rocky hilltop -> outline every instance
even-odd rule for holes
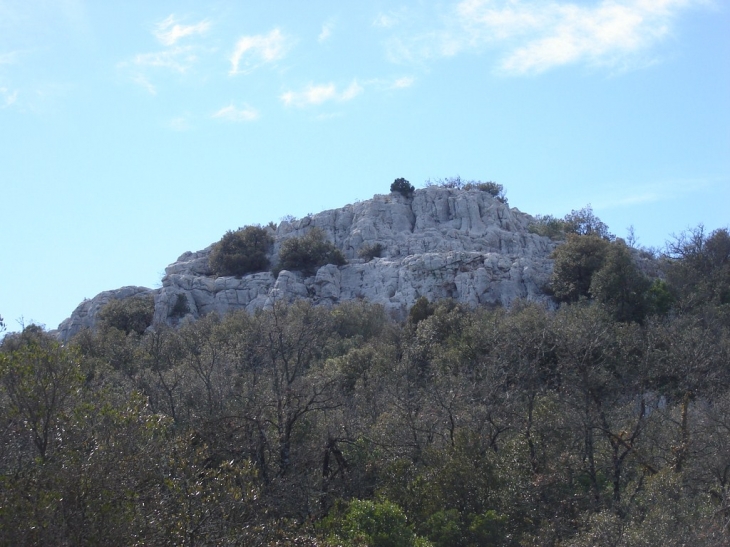
[[[555,245],[550,239],[527,232],[533,217],[509,206],[485,191],[431,187],[417,190],[409,198],[400,194],[376,195],[371,199],[295,220],[286,220],[270,230],[275,240],[269,259],[275,265],[282,242],[288,238],[302,236],[314,227],[319,227],[347,258],[347,265],[325,265],[309,276],[283,269],[277,276],[267,271],[238,277],[214,277],[207,261],[213,246],[197,252],[186,252],[166,268],[161,288],[126,287],[102,293],[84,302],[59,326],[58,336],[65,341],[83,328],[94,327],[99,310],[111,299],[153,295],[155,303],[154,322],[173,324],[181,320],[180,308],[185,309],[185,317],[193,319],[212,312],[222,313],[239,309],[250,311],[270,306],[277,300],[290,301],[304,297],[316,304],[332,304],[343,301],[361,299],[382,305],[395,316],[402,318],[417,299],[423,295],[430,300],[451,298],[469,305],[508,305],[516,299],[547,300],[543,290],[553,267],[549,256]],[[358,252],[362,247],[380,245],[380,256],[370,260],[359,258]]]

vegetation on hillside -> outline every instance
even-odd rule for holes
[[[590,204],[579,210],[573,210],[562,219],[558,219],[550,215],[538,215],[528,229],[532,233],[548,237],[554,240],[564,240],[568,234],[583,235],[592,235],[610,241],[616,237],[608,231],[607,225],[600,220],[593,212]]]
[[[506,205],[508,202],[503,185],[497,183],[492,181],[464,180],[458,175],[455,177],[448,177],[431,180],[427,180],[425,186],[430,187],[434,186],[442,188],[465,190],[477,190],[486,192]]]
[[[275,241],[267,229],[259,226],[247,226],[236,231],[228,231],[213,248],[210,254],[209,263],[211,269],[215,275],[226,276],[241,276],[251,273],[267,270],[269,266],[268,254]]]
[[[415,187],[407,180],[403,178],[396,178],[390,187],[390,191],[394,193],[399,193],[405,197],[410,197],[415,191]]]
[[[324,232],[320,228],[314,227],[301,237],[292,237],[283,241],[279,253],[279,259],[277,270],[286,270],[301,271],[311,275],[320,267],[329,264],[340,266],[346,263],[344,256],[340,250],[331,242],[327,240]]]
[[[5,337],[0,348],[0,545],[192,545],[557,546],[727,545],[730,540],[730,236],[724,228],[708,234],[699,228],[676,237],[663,264],[664,280],[648,280],[635,264],[635,253],[620,240],[590,231],[569,234],[557,253],[553,289],[560,302],[557,311],[523,301],[508,309],[469,309],[450,301],[418,300],[404,323],[393,322],[381,307],[363,302],[348,302],[328,309],[302,301],[251,314],[209,315],[174,329],[160,325],[137,329],[137,307],[111,303],[100,329],[83,332],[64,346],[34,325]]]
[[[154,297],[151,295],[121,299],[113,299],[99,312],[99,322],[100,328],[104,329],[113,328],[122,332],[126,335],[133,333],[140,335],[152,324],[154,313]]]
[[[368,262],[375,258],[381,257],[384,250],[383,244],[379,243],[372,244],[366,244],[361,247],[358,251],[358,257],[363,259]]]

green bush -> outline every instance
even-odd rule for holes
[[[536,234],[541,236],[548,237],[553,240],[565,240],[567,224],[564,220],[556,218],[551,215],[537,215],[534,222],[528,226],[528,232]]]
[[[477,190],[487,192],[503,203],[507,204],[507,199],[505,194],[503,185],[497,183],[492,181],[462,180],[458,175],[455,177],[450,177],[426,181],[425,187],[437,186],[441,188],[462,190]]]
[[[566,242],[555,249],[551,256],[554,260],[551,287],[554,295],[559,301],[572,302],[591,298],[601,303],[616,321],[625,322],[634,321],[641,322],[648,312],[666,313],[670,295],[666,289],[666,284],[662,283],[655,286],[653,294],[648,294],[653,285],[636,266],[631,250],[621,238],[610,242],[594,233],[586,235],[568,233]]]
[[[402,178],[398,178],[391,184],[390,191],[399,193],[406,197],[410,197],[414,193],[415,189],[406,179]]]
[[[555,297],[560,301],[569,302],[574,302],[590,296],[590,288],[593,275],[603,267],[610,245],[608,241],[596,235],[578,235],[570,233],[567,237],[567,241],[554,250],[551,256],[554,261],[553,271],[551,281],[551,287]]]
[[[154,313],[154,296],[144,296],[142,297],[133,297],[122,299],[115,299],[106,304],[99,312],[100,325],[104,328],[115,328],[127,334],[134,332],[141,335],[152,324]]]
[[[367,244],[362,246],[358,251],[358,257],[367,261],[369,261],[376,257],[380,257],[383,251],[383,247],[379,242],[374,244]]]
[[[431,316],[435,313],[435,306],[424,296],[420,296],[415,302],[409,311],[408,319],[409,323],[416,325],[421,321]]]
[[[504,192],[503,185],[490,181],[485,182],[477,181],[470,181],[464,184],[464,189],[467,190],[475,190],[474,189],[486,192],[504,203],[507,201]]]
[[[706,235],[703,224],[695,228],[673,237],[674,241],[668,242],[667,250],[670,260],[667,266],[667,281],[684,305],[694,309],[701,304],[711,303],[724,306],[726,311],[730,311],[730,232],[725,228],[718,229]]]
[[[669,284],[665,281],[661,279],[655,279],[650,286],[646,294],[647,301],[648,313],[663,316],[667,315],[675,302],[675,297],[672,293]]]
[[[349,505],[344,515],[331,516],[323,522],[323,528],[333,530],[335,535],[329,540],[334,544],[346,546],[391,547],[415,547],[419,545],[429,545],[415,535],[408,524],[406,516],[399,506],[389,501],[377,502],[354,499]]]
[[[172,309],[170,310],[169,317],[176,318],[182,318],[190,312],[190,308],[187,299],[185,295],[181,293],[177,295],[175,303]]]
[[[248,226],[235,231],[228,231],[214,247],[209,258],[209,265],[214,274],[222,276],[241,276],[251,273],[268,269],[269,265],[267,254],[273,244],[273,238],[266,229],[259,226]]]
[[[615,239],[615,236],[609,232],[607,225],[600,220],[593,212],[590,204],[579,210],[573,210],[562,219],[559,219],[550,215],[537,215],[534,222],[528,226],[528,231],[542,236],[548,237],[554,240],[565,240],[566,234],[589,235],[594,235],[606,240],[611,241]]]
[[[429,516],[422,526],[427,536],[436,547],[450,547],[463,545],[465,539],[465,535],[462,529],[461,515],[458,510],[453,508],[446,510],[438,511]]]
[[[340,250],[332,243],[327,240],[323,231],[315,227],[302,237],[295,237],[285,240],[280,247],[278,270],[288,270],[301,271],[308,274],[314,273],[318,268],[327,264],[333,264],[339,266],[346,264],[346,260]]]
[[[580,235],[594,235],[609,241],[615,239],[615,236],[609,232],[607,225],[600,220],[593,212],[591,205],[590,204],[579,210],[573,210],[564,217],[565,229],[567,233],[572,233]]]
[[[462,189],[465,183],[458,175],[455,177],[448,177],[441,179],[441,178],[433,180],[429,179],[425,182],[425,187],[432,187],[434,186],[442,188],[451,189]]]
[[[609,245],[602,268],[594,273],[591,280],[589,291],[592,297],[602,303],[617,321],[626,322],[633,321],[642,322],[647,312],[647,293],[652,283],[640,272],[635,263],[630,249],[622,239],[617,239]]]

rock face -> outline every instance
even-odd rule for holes
[[[121,299],[137,297],[141,297],[149,295],[156,295],[159,291],[143,287],[131,286],[127,286],[119,289],[106,291],[102,292],[91,299],[87,299],[80,303],[69,318],[65,319],[59,326],[57,330],[57,334],[64,342],[78,332],[86,328],[93,328],[96,324],[99,311],[110,301],[114,299]]]
[[[159,290],[131,287],[105,292],[82,304],[59,327],[59,337],[67,340],[82,328],[93,327],[98,310],[111,298],[123,298],[152,293],[155,297],[155,322],[174,324],[186,315],[193,319],[212,312],[223,313],[238,309],[250,311],[269,306],[278,300],[289,301],[304,297],[316,304],[333,304],[344,300],[362,299],[382,305],[396,317],[402,318],[421,295],[431,300],[451,298],[469,305],[508,305],[516,299],[548,300],[543,290],[553,268],[549,256],[555,245],[550,239],[527,232],[532,217],[506,205],[487,192],[430,187],[416,191],[412,198],[392,193],[297,220],[283,221],[272,233],[275,239],[270,259],[276,265],[280,244],[288,238],[301,236],[314,227],[320,228],[343,253],[349,262],[343,266],[325,265],[310,277],[284,270],[275,277],[271,272],[255,273],[241,277],[212,277],[207,260],[213,246],[194,253],[186,252],[168,267]],[[358,258],[358,250],[376,245],[382,248],[380,256],[369,260]]]

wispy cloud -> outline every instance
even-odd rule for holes
[[[156,70],[167,70],[183,74],[188,73],[200,60],[200,56],[210,52],[199,44],[189,43],[182,45],[177,44],[182,38],[205,34],[211,27],[211,23],[207,20],[203,20],[197,23],[189,25],[180,24],[174,15],[171,15],[156,25],[152,32],[156,39],[165,47],[158,51],[140,53],[128,59],[117,64],[117,68],[121,69],[127,72],[130,79],[153,95],[157,94],[157,88],[151,81],[150,74]]]
[[[267,34],[244,36],[237,41],[234,51],[230,58],[231,66],[230,75],[250,73],[261,65],[277,61],[284,57],[292,45],[292,40],[283,34],[280,29],[276,28]]]
[[[416,80],[414,76],[402,76],[400,77],[392,77],[386,78],[380,77],[363,80],[359,80],[358,82],[364,89],[372,89],[375,91],[380,92],[405,89],[412,86]]]
[[[683,199],[686,195],[699,193],[728,182],[726,177],[706,177],[702,178],[672,179],[656,182],[632,185],[622,188],[620,184],[611,186],[611,189],[602,194],[592,196],[596,210],[602,210],[629,207],[651,203]]]
[[[594,66],[624,66],[640,60],[645,65],[644,57],[660,41],[671,35],[675,21],[683,10],[707,3],[707,0],[602,0],[589,3],[584,2],[521,0],[463,0],[456,5],[452,13],[442,20],[444,26],[426,33],[392,37],[389,43],[388,54],[392,61],[419,61],[435,57],[444,57],[491,48],[501,51],[496,68],[503,73],[514,75],[535,74],[564,65],[582,63]]]
[[[166,50],[155,52],[139,54],[132,59],[131,64],[141,67],[145,67],[166,68],[181,73],[187,72],[198,59],[197,55],[191,46],[178,46]]]
[[[175,117],[168,121],[167,127],[175,131],[186,131],[190,129],[190,124],[188,118],[185,116],[179,116]]]
[[[192,25],[186,25],[178,24],[174,15],[170,15],[169,17],[157,24],[154,34],[163,45],[170,46],[174,45],[179,39],[192,35],[199,35],[203,34],[209,30],[211,26],[210,21],[204,20]]]
[[[337,91],[334,83],[315,85],[311,84],[301,91],[288,91],[282,94],[280,98],[287,106],[295,105],[296,106],[317,105],[337,97]]]
[[[353,82],[342,92],[338,98],[338,100],[343,101],[348,101],[356,97],[361,94],[364,90],[354,79]]]
[[[5,87],[0,87],[0,108],[6,108],[17,102],[18,90],[11,91]]]
[[[389,28],[395,26],[399,22],[401,15],[396,12],[391,12],[387,13],[379,13],[373,21],[373,26],[380,28]]]
[[[296,106],[301,107],[321,104],[330,101],[334,101],[345,102],[353,99],[364,91],[363,87],[355,79],[351,84],[340,92],[334,83],[321,84],[317,85],[311,84],[300,91],[287,91],[279,97],[286,106]]]
[[[414,77],[402,77],[395,80],[392,85],[392,88],[397,89],[403,89],[412,86],[415,81]]]
[[[329,20],[323,24],[320,34],[318,36],[318,43],[322,43],[328,40],[332,34],[335,25],[333,20]]]
[[[241,108],[237,108],[231,104],[231,105],[222,108],[212,115],[213,118],[218,118],[234,122],[247,122],[256,120],[259,116],[259,112],[247,105]]]
[[[155,95],[157,94],[157,89],[143,74],[137,74],[132,77],[132,81],[147,90],[150,94]]]

